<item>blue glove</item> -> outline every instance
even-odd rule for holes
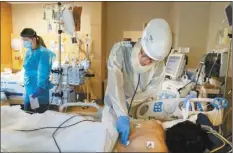
[[[37,98],[35,97],[41,96],[44,90],[45,89],[39,88],[38,87],[36,91],[32,96],[32,98]]]
[[[129,137],[130,129],[130,124],[129,117],[125,116],[120,116],[117,120],[117,131],[119,132],[120,136],[120,142],[125,145],[126,145]]]

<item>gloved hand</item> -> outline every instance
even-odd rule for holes
[[[42,95],[42,94],[44,90],[45,89],[39,88],[38,87],[36,91],[32,96],[32,98],[35,98],[41,95]]]
[[[117,123],[117,131],[119,132],[120,136],[120,142],[125,145],[127,145],[128,137],[129,139],[130,128],[130,124],[129,117],[127,116],[120,116],[119,118],[118,116]]]

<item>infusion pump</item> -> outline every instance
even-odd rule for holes
[[[75,65],[68,64],[64,64],[61,66],[61,70],[60,71],[58,65],[54,65],[52,69],[52,83],[57,85],[60,81],[62,85],[80,85],[84,83],[85,75],[85,70],[83,66],[84,65],[79,64]]]
[[[59,106],[65,104],[69,102],[74,102],[77,100],[75,91],[73,87],[74,86],[76,86],[84,84],[85,80],[86,71],[85,67],[82,62],[81,64],[71,65],[73,64],[62,64],[60,69],[58,65],[58,64],[53,65],[52,72],[52,83],[56,85],[50,90],[50,104],[57,105]]]

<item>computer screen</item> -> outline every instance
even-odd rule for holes
[[[178,68],[181,62],[181,58],[183,57],[179,56],[174,56],[170,55],[168,59],[165,71],[167,75],[177,76],[176,75],[176,73],[178,73],[177,67]]]

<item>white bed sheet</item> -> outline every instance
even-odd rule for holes
[[[52,137],[52,133],[57,129],[45,129],[37,131],[29,132],[24,132],[14,131],[17,129],[32,129],[42,127],[54,126],[56,127],[60,125],[64,121],[72,116],[72,114],[67,114],[51,111],[47,111],[43,114],[36,114],[32,115],[25,113],[21,110],[19,106],[1,106],[1,149],[10,152],[59,152]],[[67,128],[58,130],[55,137],[62,152],[111,152],[117,140],[118,136],[115,126],[115,118],[111,114],[108,107],[105,106],[102,113],[102,122],[83,122],[74,126]],[[94,119],[91,117],[78,116],[73,118],[64,124],[63,126],[72,124],[78,121],[85,119]]]

